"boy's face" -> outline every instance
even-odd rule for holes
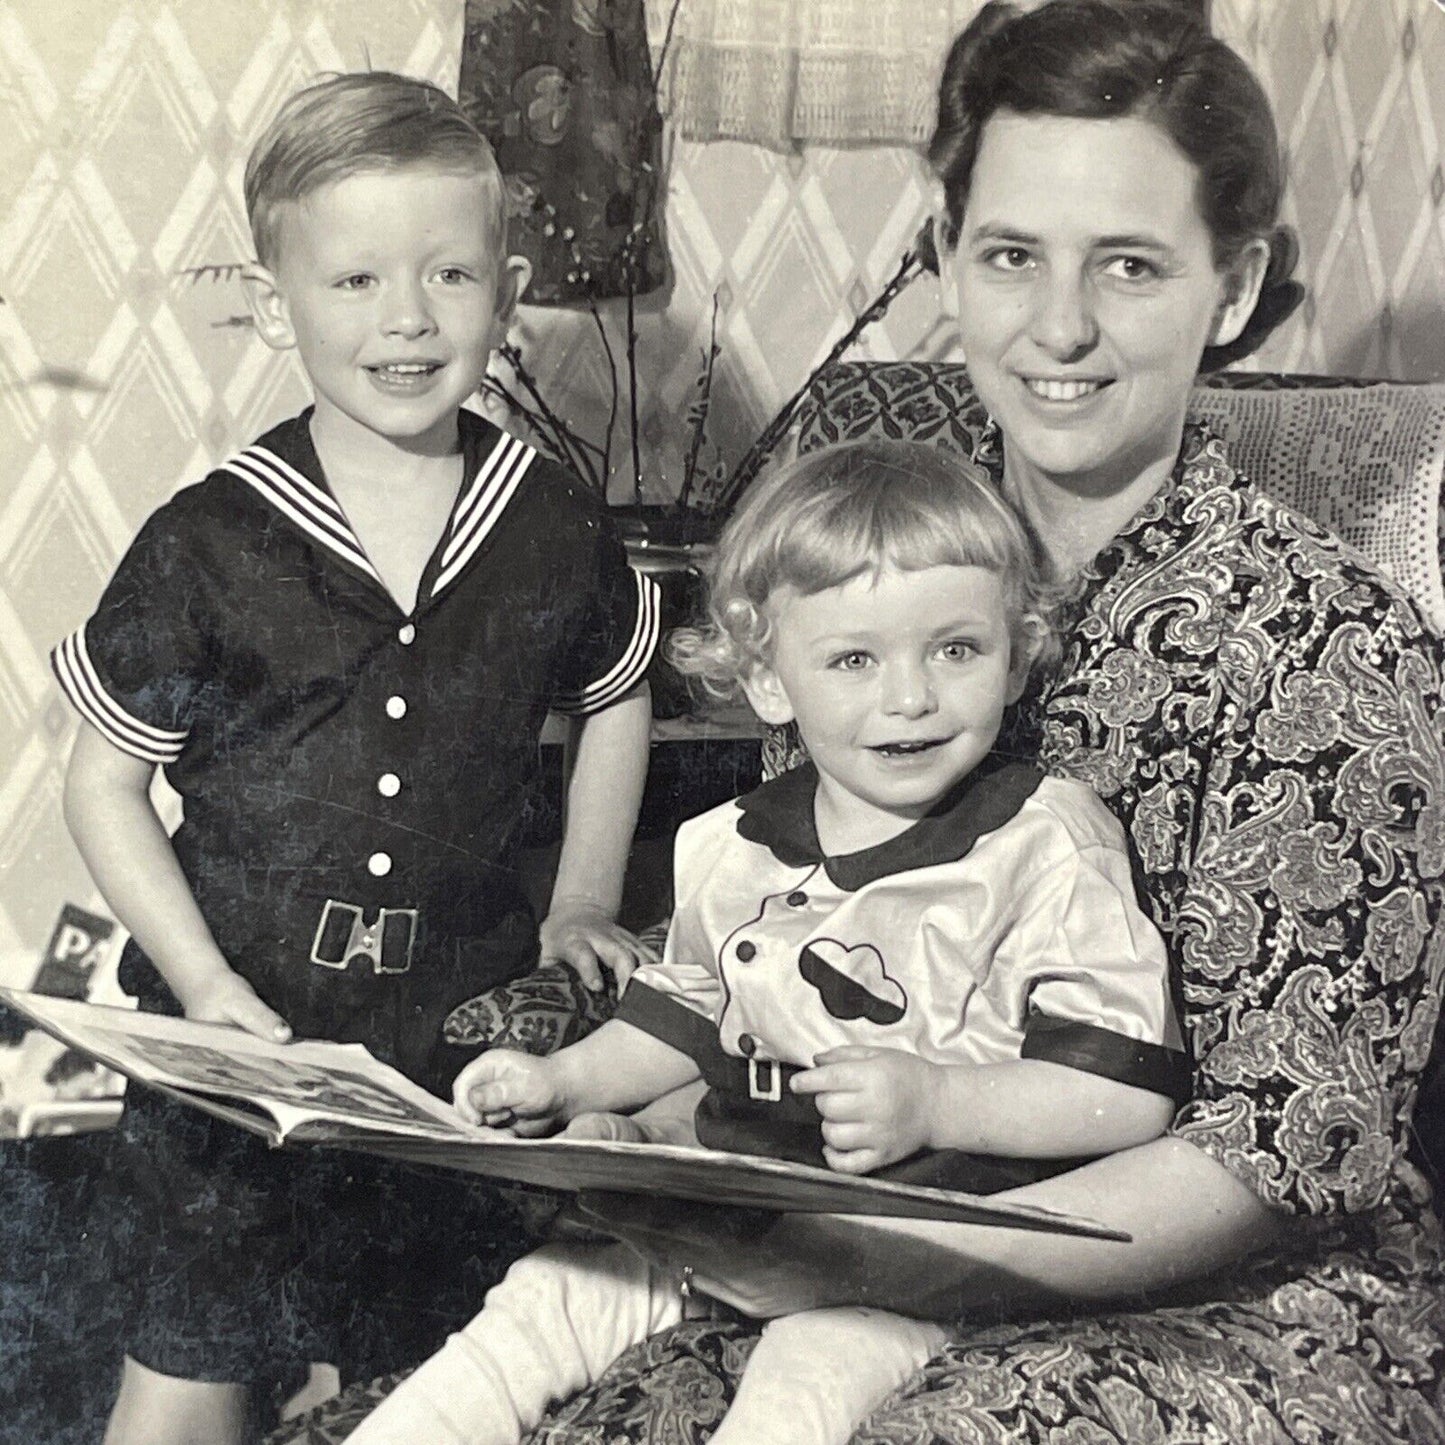
[[[854,851],[892,837],[929,811],[991,751],[1006,707],[1020,695],[1027,673],[1027,657],[1014,656],[1000,577],[982,567],[939,565],[911,572],[888,567],[810,596],[785,588],[768,603],[773,623],[772,660],[754,670],[744,685],[753,708],[770,724],[795,721],[819,774],[818,821],[829,825],[829,852]]]
[[[274,269],[248,268],[246,280],[259,331],[271,347],[297,349],[315,391],[317,435],[368,442],[379,438],[408,451],[434,455],[457,449],[456,408],[479,386],[493,348],[502,340],[527,269],[525,261],[496,255],[494,202],[479,176],[420,168],[359,173],[325,186],[285,210]]]

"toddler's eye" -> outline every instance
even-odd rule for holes
[[[867,667],[871,661],[870,655],[862,651],[851,651],[839,655],[832,660],[831,666],[836,670],[851,671],[858,671]]]
[[[355,273],[342,278],[337,283],[338,288],[345,290],[359,290],[364,289],[372,283],[373,278],[367,273]]]
[[[471,279],[470,274],[461,267],[447,267],[438,272],[438,279],[449,286],[463,283]]]
[[[977,650],[971,642],[963,639],[955,639],[943,643],[938,650],[940,657],[948,661],[965,661],[972,657]]]

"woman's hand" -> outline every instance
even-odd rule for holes
[[[496,1128],[507,1128],[523,1138],[550,1134],[565,1114],[567,1100],[556,1056],[538,1057],[513,1050],[492,1049],[481,1055],[463,1068],[453,1083],[453,1103],[460,1115],[469,1122]]]
[[[284,1018],[262,1001],[250,984],[232,969],[226,967],[209,973],[196,989],[187,989],[180,999],[186,1018],[197,1021],[217,1023],[240,1028],[252,1035],[273,1042],[288,1042],[293,1034]]]
[[[540,952],[539,963],[563,962],[574,968],[587,988],[596,992],[603,987],[602,967],[607,968],[615,976],[619,991],[639,966],[659,961],[655,952],[619,924],[598,904],[590,899],[554,898],[550,911],[539,929]]]
[[[790,1085],[794,1093],[813,1096],[823,1120],[824,1160],[837,1172],[867,1174],[933,1145],[937,1067],[916,1056],[897,1050],[851,1045],[831,1049],[817,1056],[814,1067],[795,1076]]]

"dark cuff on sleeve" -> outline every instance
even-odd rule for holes
[[[669,996],[633,979],[624,992],[614,1017],[629,1024],[698,1060],[705,1060],[718,1050],[717,1028],[711,1019]]]
[[[1136,1039],[1102,1027],[1034,1012],[1027,1021],[1020,1057],[1064,1065],[1169,1097],[1178,1105],[1186,1104],[1192,1096],[1192,1066],[1188,1055],[1182,1051]]]

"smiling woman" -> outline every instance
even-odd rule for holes
[[[1087,782],[1124,827],[1136,857],[1143,900],[1167,940],[1192,1068],[1188,1096],[1163,1137],[1012,1192],[1017,1201],[1083,1212],[1130,1233],[1132,1243],[1107,1245],[944,1226],[787,1218],[740,1246],[727,1218],[612,1201],[597,1213],[652,1260],[757,1318],[856,1301],[954,1321],[955,1341],[859,1431],[856,1440],[1314,1441],[1333,1438],[1387,1445],[1445,1439],[1445,1265],[1427,1186],[1405,1153],[1409,1119],[1437,1015],[1445,956],[1441,832],[1445,774],[1440,644],[1405,598],[1355,554],[1239,474],[1220,439],[1184,417],[1197,370],[1254,343],[1289,309],[1288,254],[1275,233],[1280,171],[1268,105],[1245,65],[1181,6],[1161,0],[1053,0],[1038,7],[991,3],[955,43],[944,70],[931,157],[943,188],[939,251],[973,381],[995,424],[985,455],[1070,587],[1062,666],[1027,691],[1004,733],[1007,750],[1038,753],[1051,774]],[[543,1428],[550,1445],[596,1438],[708,1438],[750,1347],[748,1326],[692,1326],[623,1362]]]

